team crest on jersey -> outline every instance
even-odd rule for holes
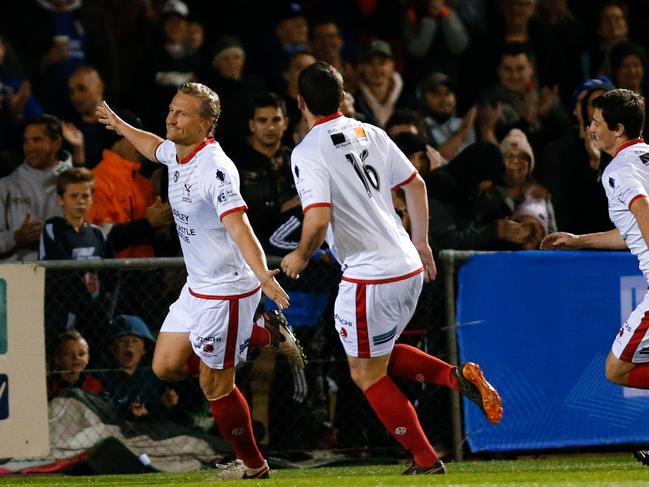
[[[609,177],[608,181],[609,185],[611,188],[615,188],[615,182],[614,178],[610,177]]]
[[[295,164],[294,171],[295,176],[298,180],[300,177],[300,171],[298,166],[296,165]]]
[[[225,180],[225,173],[220,170],[217,170],[216,173],[216,177],[219,181],[224,182]]]
[[[190,184],[185,183],[184,188],[184,190],[182,200],[185,202],[190,203],[192,202],[191,195],[191,189],[192,185]]]
[[[179,181],[180,175],[179,171],[174,171],[173,176],[173,182],[175,183]]]

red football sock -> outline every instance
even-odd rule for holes
[[[431,467],[439,461],[435,451],[427,439],[418,420],[416,412],[413,406],[388,376],[384,376],[366,390],[365,395],[373,409],[385,427],[400,444],[411,453],[416,464],[421,467]]]
[[[264,328],[253,323],[252,332],[250,338],[249,347],[254,348],[258,348],[263,347],[269,345],[271,341],[270,332]]]
[[[627,385],[629,387],[644,389],[649,389],[649,363],[645,364],[634,367],[630,372]]]
[[[457,378],[454,373],[455,367],[445,362],[414,347],[403,344],[396,344],[390,357],[388,368],[389,375],[420,382],[431,384],[444,385],[457,391],[459,388]]]
[[[250,412],[248,405],[245,398],[235,385],[234,390],[227,396],[209,402],[213,418],[223,437],[230,441],[235,451],[236,457],[242,460],[250,468],[258,468],[262,466],[264,460],[258,448],[255,440],[253,434]]]
[[[197,376],[199,373],[200,369],[200,365],[201,359],[195,354],[193,352],[187,362],[187,369],[190,376]]]

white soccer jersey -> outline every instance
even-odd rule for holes
[[[187,280],[191,293],[198,296],[230,296],[248,292],[259,286],[259,282],[245,261],[239,249],[222,224],[223,217],[232,212],[248,209],[240,193],[239,174],[234,164],[214,139],[208,139],[183,160],[177,160],[175,143],[167,140],[160,144],[154,153],[158,160],[169,167],[169,198],[188,274]]]
[[[293,174],[304,212],[316,206],[331,206],[332,216],[326,239],[338,261],[342,263],[344,281],[373,282],[404,277],[422,270],[422,261],[394,209],[390,190],[410,182],[416,175],[416,169],[381,129],[344,116],[339,112],[319,120],[292,153],[291,160]]]
[[[638,258],[640,269],[649,282],[649,251],[643,237],[638,224],[630,209],[632,202],[638,198],[649,196],[649,146],[641,139],[635,139],[622,145],[612,160],[603,172],[602,181],[608,199],[609,215],[611,220],[619,231],[631,252]]]

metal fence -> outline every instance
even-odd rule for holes
[[[74,355],[59,339],[68,329],[77,329],[89,344],[90,353],[86,372],[101,383],[99,394],[89,394],[98,401],[91,405],[104,422],[118,424],[131,435],[143,435],[163,439],[178,431],[213,439],[218,436],[195,378],[173,384],[161,383],[149,368],[154,343],[142,338],[144,354],[139,361],[140,350],[121,348],[116,337],[121,315],[138,316],[156,336],[170,305],[177,297],[187,277],[181,258],[153,259],[42,262],[46,272],[45,318],[50,398],[78,395],[78,388],[93,389],[80,379],[74,384],[66,383],[65,354]],[[280,280],[296,303],[301,303],[289,318],[310,359],[302,377],[284,358],[267,349],[250,351],[247,362],[237,371],[237,384],[246,396],[251,407],[256,436],[264,453],[298,458],[302,452],[312,450],[335,450],[364,455],[397,455],[401,450],[380,424],[361,393],[351,381],[345,357],[333,324],[333,304],[340,275],[338,269],[323,264],[303,273],[299,281]],[[416,313],[400,339],[452,363],[457,363],[454,323],[455,267],[470,254],[444,251],[439,257],[442,278],[425,285]],[[462,459],[461,405],[457,394],[447,389],[421,384],[397,382],[415,406],[427,436],[438,450],[456,459]],[[51,432],[50,442],[63,452],[67,441],[90,443],[105,433],[71,423],[68,429],[59,423]],[[185,444],[169,441],[161,445],[171,454],[184,448]],[[268,264],[277,267],[280,259],[271,257]],[[138,362],[133,372],[133,359]],[[50,406],[50,415],[57,413]]]

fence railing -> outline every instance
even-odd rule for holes
[[[119,349],[113,324],[118,316],[139,316],[155,336],[185,281],[186,273],[182,258],[77,261],[49,261],[38,263],[46,269],[45,320],[50,386],[53,397],[66,389],[65,361],[62,356],[70,352],[55,339],[71,328],[78,330],[89,343],[90,355],[86,371],[101,383],[101,397],[107,406],[105,421],[128,424],[133,433],[158,437],[177,427],[185,431],[194,430],[216,434],[196,380],[192,379],[180,384],[165,384],[155,379],[149,367],[153,344],[144,338],[144,354],[133,373],[125,372],[127,363],[141,351]],[[310,359],[303,375],[297,374],[281,356],[267,350],[250,351],[248,361],[237,371],[237,383],[250,402],[257,437],[264,451],[288,455],[307,450],[332,449],[376,454],[389,450],[391,455],[400,450],[380,424],[360,393],[351,381],[345,357],[333,324],[333,305],[340,276],[338,268],[319,264],[307,269],[298,282],[279,277],[292,298],[293,305],[286,312]],[[457,346],[455,338],[455,278],[457,270],[473,252],[443,251],[439,256],[441,280],[425,285],[417,309],[401,340],[419,347],[451,363],[457,363]],[[436,448],[459,460],[463,455],[461,403],[457,394],[445,389],[422,384],[398,382],[417,409],[428,437]],[[80,432],[73,424],[68,435],[63,424],[57,424],[51,431],[51,443],[64,451],[65,442],[87,434],[89,442],[96,439],[92,428]],[[269,256],[269,267],[277,267],[281,259]],[[164,445],[172,452],[183,445],[169,442]]]

